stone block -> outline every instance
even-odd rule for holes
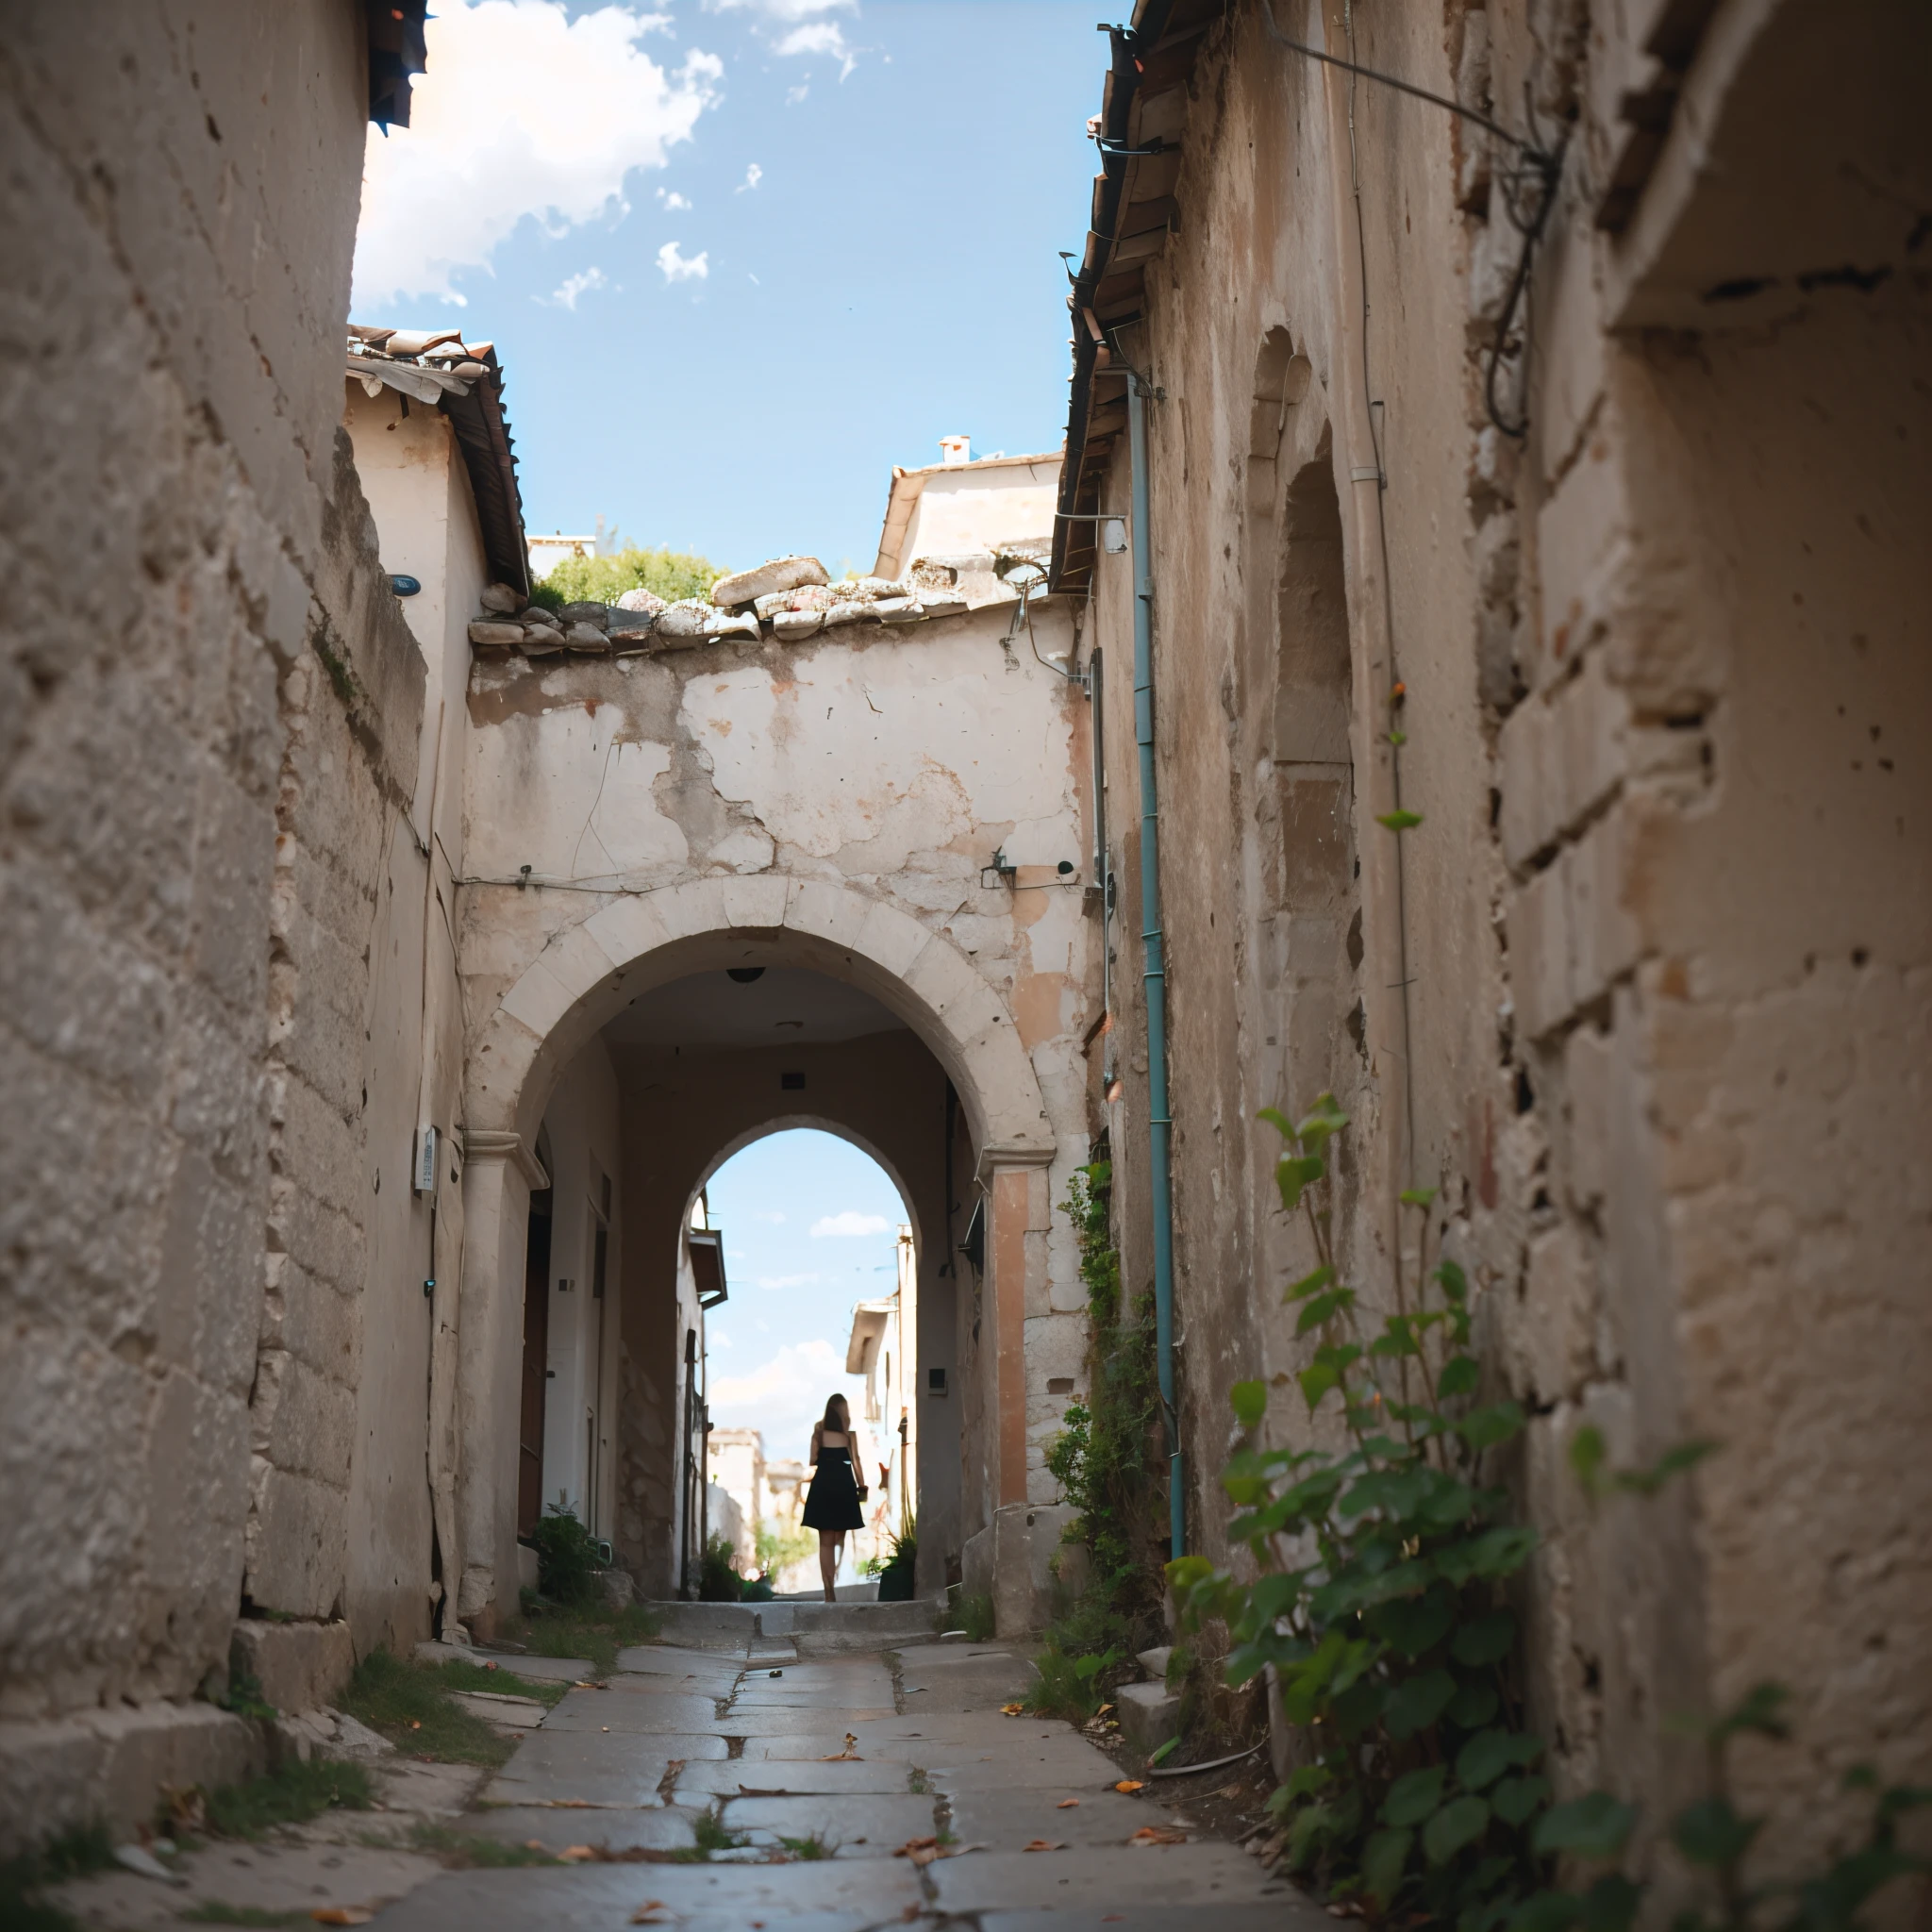
[[[1116,1713],[1124,1741],[1145,1757],[1179,1735],[1181,1716],[1181,1698],[1168,1691],[1163,1681],[1124,1685],[1116,1691]]]
[[[234,1624],[229,1669],[233,1677],[251,1676],[258,1684],[263,1700],[284,1714],[309,1712],[332,1704],[347,1681],[355,1661],[347,1622],[282,1622],[244,1618]]]
[[[1568,941],[1565,927],[1564,881],[1560,860],[1528,881],[1513,897],[1507,918],[1511,987],[1517,1012],[1527,1039],[1538,1039],[1559,1024],[1569,1009]]]
[[[211,1705],[164,1702],[91,1711],[55,1721],[0,1724],[0,1857],[9,1857],[37,1847],[52,1838],[99,1821],[116,1835],[131,1836],[152,1819],[161,1787],[215,1786],[239,1781],[262,1770],[266,1752],[258,1727]]]
[[[1616,1049],[1613,1038],[1586,1025],[1572,1035],[1565,1047],[1565,1079],[1569,1133],[1568,1186],[1573,1202],[1581,1208],[1602,1200],[1606,1190],[1608,1168],[1611,1058]]]

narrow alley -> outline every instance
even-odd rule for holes
[[[1203,1824],[1186,1800],[1168,1802],[1153,1774],[1136,1775],[1070,1724],[1022,1708],[1039,1679],[1022,1651],[933,1633],[928,1604],[661,1605],[666,1637],[622,1651],[608,1675],[586,1660],[493,1655],[505,1692],[468,1700],[520,1731],[514,1756],[494,1774],[390,1755],[376,1761],[381,1810],[337,1812],[244,1848],[224,1843],[181,1857],[172,1888],[125,1873],[68,1885],[58,1902],[108,1932],[142,1932],[192,1919],[224,1924],[366,1923],[401,1932],[510,1932],[525,1927],[599,1928],[658,1924],[699,1932],[774,1925],[788,1932],[845,1932],[897,1924],[1008,1932],[1022,1928],[1172,1927],[1183,1921],[1220,1932],[1291,1932],[1324,1920],[1300,1892]],[[1234,1774],[1224,1765],[1167,1786],[1206,1801]],[[551,1707],[518,1693],[558,1684],[569,1686]],[[513,1870],[489,1861],[524,1854]]]

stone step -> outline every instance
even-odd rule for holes
[[[751,1604],[662,1602],[650,1604],[664,1642],[699,1649],[734,1651],[746,1655],[790,1639],[804,1657],[841,1651],[891,1648],[899,1642],[931,1640],[938,1627],[940,1606],[932,1601],[834,1603],[774,1601]]]

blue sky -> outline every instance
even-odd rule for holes
[[[705,0],[594,8],[544,0],[441,0],[412,128],[372,140],[354,319],[451,327],[494,341],[504,362],[529,527],[586,531],[600,513],[628,540],[693,548],[732,568],[796,549],[870,568],[891,467],[936,461],[941,434],[966,432],[978,454],[1056,449],[1064,434],[1068,323],[1060,250],[1081,248],[1095,158],[1084,123],[1096,108],[1107,50],[1091,0]]]
[[[908,1217],[891,1180],[870,1157],[836,1136],[813,1130],[790,1130],[751,1144],[721,1167],[707,1190],[711,1223],[724,1230],[729,1297],[707,1321],[712,1420],[720,1425],[758,1427],[769,1457],[806,1457],[811,1426],[836,1388],[862,1418],[863,1377],[846,1377],[843,1365],[853,1304],[891,1294],[896,1280],[896,1229]]]

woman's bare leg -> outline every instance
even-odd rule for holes
[[[821,1530],[820,1535],[820,1566],[826,1603],[835,1602],[835,1578],[839,1562],[841,1539],[835,1532]]]

